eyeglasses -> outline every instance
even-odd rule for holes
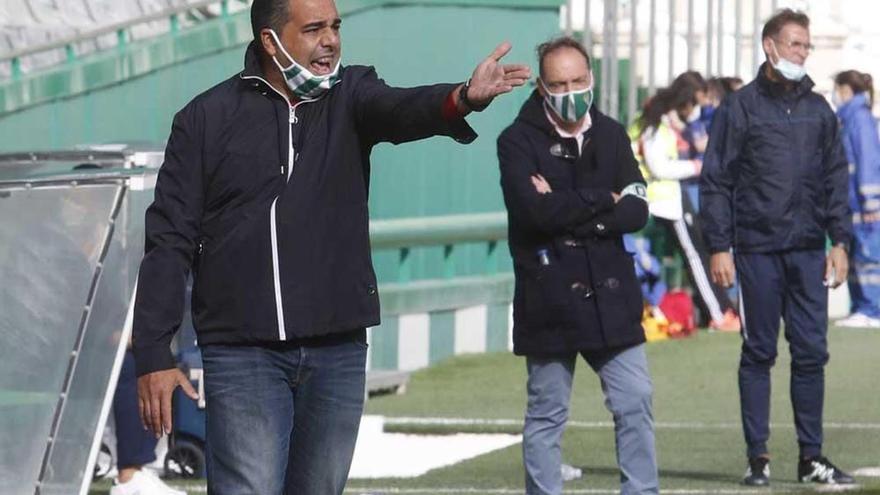
[[[811,44],[807,42],[795,41],[787,40],[789,41],[783,41],[776,39],[777,42],[779,42],[788,48],[792,50],[803,50],[807,52],[811,52],[816,48],[815,45]]]

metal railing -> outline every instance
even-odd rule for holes
[[[506,213],[501,212],[398,219],[372,221],[370,227],[371,246],[375,250],[398,250],[398,282],[405,283],[412,279],[412,249],[416,247],[443,246],[443,277],[447,279],[455,277],[454,255],[457,245],[468,243],[486,243],[485,275],[493,275],[497,273],[498,259],[498,243],[507,239],[507,218]]]
[[[397,275],[395,281],[385,281],[380,286],[383,314],[395,314],[441,311],[482,304],[510,303],[513,292],[513,274],[508,272],[499,273],[499,243],[507,240],[507,214],[502,212],[371,221],[370,227],[371,243],[373,251],[397,251]],[[414,280],[412,276],[413,251],[416,247],[443,247],[442,277]],[[453,255],[467,244],[485,244],[485,255],[482,259],[483,267],[479,275],[464,275],[456,273]]]
[[[77,60],[76,45],[83,42],[97,39],[109,35],[116,34],[117,48],[124,48],[131,38],[130,32],[133,27],[157,21],[169,21],[169,32],[176,33],[181,29],[180,16],[192,11],[220,4],[220,17],[228,17],[230,13],[230,3],[234,0],[200,0],[188,4],[164,9],[151,14],[107,25],[96,29],[75,34],[49,43],[18,49],[0,56],[0,63],[9,64],[12,80],[20,79],[23,75],[21,61],[25,57],[61,49],[65,50],[67,63],[71,63]]]
[[[601,57],[598,102],[603,111],[613,116],[627,115],[631,121],[638,111],[638,87],[647,87],[649,94],[653,94],[657,87],[670,82],[677,74],[686,70],[699,70],[706,76],[737,76],[749,81],[763,60],[760,32],[765,18],[781,6],[779,0],[567,0],[562,21],[565,32],[572,36],[579,30],[583,45],[593,54]],[[625,99],[620,98],[619,66],[624,56],[629,59],[627,92]],[[647,13],[647,26],[639,28],[638,18]],[[621,112],[621,104],[625,105],[626,112]],[[620,29],[627,29],[628,33],[619,33]]]

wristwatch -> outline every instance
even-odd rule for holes
[[[471,79],[469,78],[465,84],[461,86],[459,93],[459,99],[466,107],[472,111],[476,112],[480,112],[484,110],[488,107],[488,103],[481,105],[477,105],[470,100],[467,95],[468,90],[470,86]]]

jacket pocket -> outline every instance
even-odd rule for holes
[[[567,279],[559,262],[554,256],[551,251],[548,255],[549,263],[527,268],[524,286],[525,309],[526,317],[530,328],[543,329],[559,327],[564,325],[570,321],[570,310],[571,302],[570,289],[567,285]]]
[[[609,329],[638,323],[641,318],[643,302],[640,285],[636,277],[633,257],[621,246],[615,245],[602,246],[602,254],[599,258],[603,263],[593,263],[594,275],[594,283],[601,320],[604,327]]]

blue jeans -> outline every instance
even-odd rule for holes
[[[618,462],[621,473],[621,495],[651,495],[659,493],[659,485],[652,411],[652,385],[643,344],[602,356],[583,353],[584,357],[600,378],[606,407],[613,414]],[[527,356],[528,382],[528,401],[523,436],[523,457],[526,474],[526,494],[531,495],[556,495],[562,493],[561,458],[561,439],[568,417],[571,389],[577,353],[558,356]]]
[[[748,458],[754,458],[768,453],[771,384],[770,371],[775,363],[781,317],[785,324],[784,335],[789,344],[791,359],[790,394],[801,457],[807,458],[820,455],[823,441],[824,368],[828,361],[827,332],[828,290],[823,284],[825,264],[825,250],[810,250],[779,253],[744,253],[735,255],[736,270],[741,284],[742,349],[738,376],[741,405],[741,413]]]
[[[854,233],[850,259],[851,266],[848,283],[851,301],[851,307],[852,313],[861,313],[874,318],[880,318],[880,223],[854,225]]]
[[[285,345],[257,346],[206,345],[202,350],[204,366],[206,404],[206,428],[208,493],[216,495],[286,494],[319,495],[342,494],[348,476],[363,408],[367,347],[364,331],[355,338],[319,347]]]

